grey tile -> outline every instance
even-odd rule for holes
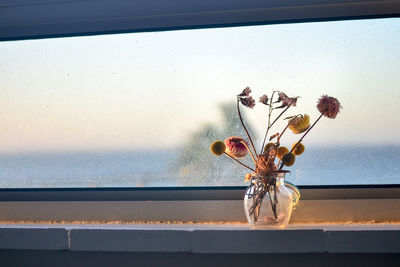
[[[47,250],[63,250],[68,249],[68,232],[66,229],[48,228],[5,228],[1,227],[0,230],[0,249],[17,249],[40,250],[38,249]]]
[[[198,253],[310,253],[325,252],[324,236],[322,230],[274,230],[269,230],[202,230],[193,232],[193,252]]]
[[[400,231],[392,230],[354,230],[352,231],[334,230],[325,231],[327,248],[329,253],[342,253],[340,252],[349,253],[400,253]]]
[[[70,249],[74,251],[108,251],[131,252],[188,252],[191,250],[190,231],[166,230],[154,230],[132,229],[72,229],[70,235]]]

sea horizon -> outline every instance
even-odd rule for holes
[[[168,149],[113,150],[103,151],[50,151],[22,153],[0,153],[0,188],[25,188],[110,187],[164,187],[187,186],[243,186],[243,178],[247,171],[240,166],[232,165],[227,165],[225,170],[213,170],[214,166],[209,162],[225,164],[226,159],[217,158],[211,155],[205,155],[204,162],[196,162],[196,173],[191,174],[190,169],[185,165],[187,160],[182,156],[180,148]],[[326,147],[309,147],[304,154],[297,157],[295,165],[287,168],[291,173],[286,175],[286,179],[298,185],[335,185],[358,184],[396,184],[400,182],[399,175],[400,169],[397,162],[400,157],[400,146],[393,146],[348,146]],[[189,174],[183,178],[183,173],[188,170]]]

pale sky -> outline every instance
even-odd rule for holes
[[[197,130],[207,123],[217,123],[219,119],[218,103],[235,102],[235,95],[248,85],[254,91],[253,96],[256,100],[264,93],[270,94],[273,89],[283,91],[291,96],[301,96],[297,107],[287,114],[308,113],[314,121],[319,114],[315,107],[317,100],[322,93],[337,97],[344,108],[335,120],[323,119],[309,136],[309,143],[315,145],[399,144],[400,66],[400,18],[387,19],[294,24],[127,34],[5,42],[0,42],[0,152],[54,150],[169,148],[181,144],[190,133]],[[263,134],[267,109],[260,104],[253,110],[245,111],[261,137]]]

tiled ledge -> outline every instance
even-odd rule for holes
[[[225,253],[230,254],[257,253],[261,254],[278,253],[400,253],[400,223],[376,224],[301,224],[291,225],[285,229],[262,227],[253,228],[246,224],[27,224],[12,224],[2,223],[0,227],[0,249],[15,250],[47,250],[80,251],[133,252],[189,253],[208,254]]]

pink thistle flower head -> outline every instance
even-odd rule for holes
[[[247,144],[244,140],[243,138],[234,136],[232,137],[230,137],[224,140],[226,147],[226,153],[233,157],[237,159],[243,158],[247,155],[248,151],[246,146]]]
[[[322,115],[331,119],[335,119],[341,108],[342,108],[339,101],[336,98],[325,95],[322,95],[320,99],[318,101],[317,108]]]

